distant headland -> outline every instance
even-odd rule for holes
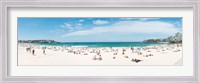
[[[18,43],[59,43],[57,41],[51,40],[18,40]]]
[[[182,43],[182,33],[179,32],[177,33],[173,36],[170,36],[166,38],[154,39],[148,39],[143,41],[143,42],[156,43],[169,43],[173,44],[178,43]]]

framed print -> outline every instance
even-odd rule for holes
[[[53,18],[47,17],[45,18],[41,17],[37,18],[21,17],[17,17],[18,23],[18,52],[18,66],[25,65],[29,66],[34,65],[76,65],[84,65],[93,66],[106,65],[115,66],[123,65],[121,66],[132,65],[183,65],[182,58],[183,60],[182,51],[182,18],[175,17],[173,18],[163,18],[161,17],[157,18],[141,17],[133,18],[127,17],[129,18],[103,17],[94,17],[90,18],[86,17],[78,18],[80,17],[72,18]],[[151,39],[158,35],[156,34],[160,34],[159,38]],[[50,37],[48,38],[53,40],[48,40],[47,36],[55,36],[54,38]],[[60,22],[64,24],[56,24],[56,22]],[[54,25],[57,28],[49,28]],[[52,25],[47,26],[48,22]],[[152,29],[148,31],[144,29]],[[154,59],[149,57],[154,56]],[[170,21],[173,23],[168,23]],[[40,24],[37,22],[41,22]],[[59,55],[61,56],[54,56]]]
[[[160,82],[167,83],[183,83],[187,82],[192,83],[196,83],[200,82],[199,69],[199,36],[199,12],[200,2],[197,0],[190,1],[184,0],[175,1],[169,0],[163,0],[139,1],[133,0],[117,1],[119,0],[109,1],[104,0],[100,1],[89,0],[83,1],[76,1],[52,0],[48,1],[44,0],[33,1],[13,0],[15,1],[6,0],[2,0],[0,5],[1,15],[1,35],[0,48],[1,61],[0,65],[1,69],[0,73],[1,77],[0,81],[4,83],[33,83],[50,83],[54,82],[58,83],[75,82],[108,82],[125,83],[123,82],[156,83]]]

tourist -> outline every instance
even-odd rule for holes
[[[33,56],[35,54],[35,50],[33,48],[32,53]]]
[[[126,51],[124,48],[122,54],[125,55],[125,51]]]
[[[132,53],[134,53],[134,49],[135,48],[131,47]]]

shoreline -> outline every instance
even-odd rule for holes
[[[65,45],[67,46],[63,45],[45,45],[41,44],[27,43],[18,43],[19,48],[22,44],[26,44],[28,46],[44,47],[65,47],[78,48],[129,48],[133,47],[138,48],[148,47],[161,46],[178,45],[176,44],[157,44],[142,46],[114,46],[116,47],[108,46],[94,46],[80,45],[75,45],[69,46]],[[177,44],[180,45],[182,46],[182,44]]]

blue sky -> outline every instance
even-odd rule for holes
[[[174,35],[174,34],[178,32],[182,32],[182,18],[18,18],[18,39],[21,40],[38,40],[40,39],[53,40],[61,42],[131,42],[142,41],[146,39],[159,38],[163,38]]]

